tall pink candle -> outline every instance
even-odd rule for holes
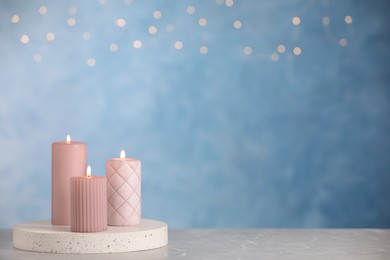
[[[107,230],[107,182],[106,177],[94,176],[90,176],[90,167],[88,167],[87,176],[72,177],[70,180],[70,203],[71,207],[70,211],[71,215],[71,232],[98,232]]]
[[[140,224],[141,218],[141,161],[133,158],[125,158],[124,150],[121,153],[121,158],[115,158],[106,161],[107,190],[108,202],[107,208],[108,214],[108,225],[121,226],[127,226]]]
[[[70,193],[69,188],[70,178],[76,176],[81,176],[85,175],[87,156],[86,143],[70,141],[69,134],[66,142],[54,142],[52,145],[52,212],[51,223],[54,225],[70,225]]]

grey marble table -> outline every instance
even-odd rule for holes
[[[390,260],[390,229],[187,229],[169,230],[169,245],[163,248],[141,252],[106,254],[53,254],[28,252],[14,249],[12,245],[12,229],[0,229],[0,259],[35,259],[39,260],[52,259],[79,259],[88,260],[111,259],[207,259],[298,259],[324,259],[328,260],[345,259],[377,259]]]

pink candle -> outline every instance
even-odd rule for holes
[[[70,180],[70,203],[71,207],[70,211],[71,215],[71,232],[98,232],[107,230],[107,182],[106,177],[96,176],[91,176],[91,171],[89,165],[87,171],[87,176],[72,177]]]
[[[51,223],[54,225],[70,225],[70,199],[69,186],[70,178],[76,176],[81,176],[85,174],[87,155],[86,143],[76,142],[72,142],[68,134],[66,142],[54,142],[52,145],[52,214]]]
[[[108,209],[108,225],[121,226],[127,226],[140,224],[141,218],[141,161],[133,158],[125,158],[125,152],[122,150],[120,158],[115,158],[106,161],[107,190],[108,200],[107,211]]]

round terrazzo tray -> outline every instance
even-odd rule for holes
[[[108,230],[103,232],[91,233],[76,233],[70,231],[70,226],[59,226],[51,225],[51,221],[40,221],[32,222],[16,225],[13,229],[13,244],[15,248],[28,251],[55,253],[76,253],[80,254],[91,253],[106,253],[129,252],[153,249],[162,247],[168,245],[168,231],[167,224],[160,221],[143,219],[139,225],[127,227],[108,226]]]

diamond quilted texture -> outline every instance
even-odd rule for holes
[[[109,216],[113,215],[116,211],[115,210],[110,203],[108,203],[107,208],[107,215]]]
[[[131,205],[135,208],[137,207],[140,202],[140,198],[139,197],[137,193],[136,195],[135,191],[130,197],[128,200],[128,201],[130,204]]]
[[[108,199],[108,203],[112,206],[112,208],[116,209],[123,205],[126,201],[123,197],[119,196],[112,196]]]
[[[108,184],[107,187],[107,197],[110,198],[115,192],[115,190],[112,185]]]
[[[120,223],[118,224],[109,224],[112,225],[121,226],[125,225],[126,221],[127,220],[120,215],[116,213],[115,214],[109,215],[109,219],[114,223]]]
[[[139,176],[138,178],[137,174],[132,174],[128,180],[128,182],[131,186],[133,189],[133,190],[139,185],[140,181]]]
[[[108,182],[113,188],[115,190],[119,188],[124,182],[123,178],[118,174],[116,172],[110,176],[107,176]]]
[[[136,188],[135,191],[139,196],[140,198],[141,196],[141,187],[140,182],[139,184]]]
[[[123,161],[117,160],[110,160],[109,162],[108,160],[107,166],[108,166],[113,169],[114,173],[115,172],[123,165]]]
[[[119,176],[124,180],[126,181],[127,180],[133,175],[135,175],[134,172],[134,170],[130,167],[127,165],[125,164],[123,165],[116,171]]]
[[[117,160],[113,159],[106,162],[106,173],[108,181],[107,183],[108,187],[108,224],[111,225],[121,226],[136,225],[140,223],[141,219],[141,162],[136,159]]]
[[[126,216],[129,216],[133,214],[134,212],[134,208],[132,207],[127,203],[123,204],[118,210],[119,213],[120,211],[120,215],[124,218],[126,218]]]
[[[140,168],[141,164],[140,162],[138,163],[136,163],[131,165],[132,169],[136,172],[140,172]]]
[[[133,190],[133,188],[129,185],[130,184],[126,182],[124,183],[123,184],[119,189],[117,189],[116,193],[121,197],[126,200],[134,193]]]
[[[133,214],[128,221],[129,225],[135,225],[135,223],[139,223],[140,221],[140,217],[138,215],[134,214]]]

